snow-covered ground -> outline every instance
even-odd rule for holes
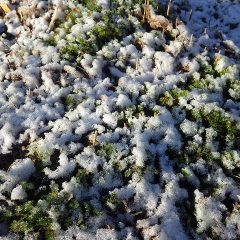
[[[177,239],[240,239],[240,54],[240,1],[215,1],[174,0],[167,17],[168,1],[162,1],[157,8],[155,0],[149,1],[152,5],[144,21],[144,0],[88,0],[80,1],[0,0],[0,4],[7,4],[12,11],[1,15],[0,24],[0,239],[133,239]]]
[[[178,11],[178,15],[187,25],[194,35],[199,36],[203,33],[206,27],[209,36],[213,37],[233,41],[236,46],[240,47],[240,4],[239,0],[187,0],[189,1],[181,0],[174,0],[173,8]],[[168,2],[167,0],[164,0],[164,4]]]

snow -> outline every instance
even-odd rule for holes
[[[197,133],[198,129],[197,128],[197,124],[194,122],[189,121],[189,120],[186,119],[180,124],[180,128],[186,136],[193,136]]]
[[[3,181],[3,184],[1,184],[0,189],[0,193],[7,192],[5,191],[10,191],[21,181],[26,180],[34,173],[36,169],[32,160],[28,158],[24,159],[18,159],[9,167],[8,171],[6,171],[0,170],[0,174]]]
[[[87,171],[92,172],[96,171],[97,167],[102,164],[102,159],[96,155],[91,147],[86,147],[81,154],[77,155],[76,158],[76,162],[81,166],[87,169]]]
[[[74,160],[70,160],[70,162],[68,158],[65,154],[66,153],[62,153],[59,157],[59,165],[56,170],[53,171],[48,168],[46,168],[44,169],[44,173],[47,175],[49,179],[56,179],[68,175],[74,170],[76,166],[76,162]]]
[[[131,101],[128,96],[127,96],[123,94],[119,94],[119,96],[118,96],[116,104],[122,108],[127,107],[132,105]]]
[[[217,229],[220,225],[222,216],[222,212],[226,210],[225,206],[222,204],[214,201],[211,197],[207,198],[204,198],[203,194],[197,190],[194,191],[195,196],[196,208],[196,217],[198,221],[198,226],[197,231],[200,233],[204,231],[205,230],[209,229],[210,225]]]
[[[173,72],[174,66],[174,59],[169,53],[163,52],[157,52],[154,54],[154,58],[156,65],[155,69],[153,70],[154,74],[155,74],[160,77],[161,76],[169,75]]]
[[[25,191],[21,185],[16,186],[12,191],[11,194],[11,200],[22,200],[28,197],[27,196],[27,195]]]
[[[238,239],[240,228],[239,204],[240,200],[239,175],[240,160],[239,143],[240,120],[239,57],[239,1],[190,1],[173,0],[169,18],[164,12],[169,0],[163,0],[159,13],[154,13],[154,8],[150,7],[151,19],[167,25],[159,28],[142,21],[142,6],[134,1],[122,1],[96,0],[97,7],[92,2],[56,0],[50,1],[0,1],[8,3],[12,10],[0,19],[0,234],[2,239],[43,237],[46,226],[37,227],[27,223],[33,229],[29,232],[23,232],[24,226],[13,236],[12,224],[30,221],[19,211],[29,205],[34,205],[30,215],[42,210],[45,219],[51,221],[50,227],[57,239],[205,239]],[[13,212],[13,216],[8,216],[9,211]]]

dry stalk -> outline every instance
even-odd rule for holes
[[[10,102],[11,102],[13,106],[17,109],[17,107],[11,99],[11,98],[6,92],[5,94]]]
[[[139,61],[139,59],[137,59],[136,62],[135,69],[138,70],[140,66]]]
[[[152,29],[159,29],[168,30],[172,30],[172,28],[173,28],[171,24],[168,20],[168,19],[163,16],[159,15],[152,16],[150,9],[150,4],[149,0],[145,0],[144,9],[143,20],[147,22],[149,22],[148,23]]]
[[[58,17],[57,18],[58,14],[59,9],[60,10],[58,6],[54,9],[54,12],[53,12],[51,20],[49,26],[49,30],[52,30],[54,27],[56,21]]]
[[[144,9],[143,20],[146,21],[147,20],[148,22],[151,16],[150,15],[150,9],[149,4],[150,6],[149,0],[145,0]]]
[[[91,137],[91,141],[93,146],[96,146],[98,142],[97,139],[98,132],[99,131],[95,130]]]
[[[11,10],[9,6],[5,3],[1,3],[0,5],[0,9],[3,14],[6,14],[10,12]]]
[[[126,212],[129,213],[131,212],[130,208],[128,206],[127,202],[124,200],[122,200],[123,205]]]
[[[190,22],[192,17],[193,11],[193,10],[191,8],[189,15],[189,20]]]
[[[170,13],[172,4],[172,0],[169,0],[168,6],[167,9],[167,16],[170,16]]]
[[[193,42],[193,34],[191,34],[189,44],[190,46]]]
[[[143,214],[143,211],[139,211],[132,214],[132,215],[136,217],[137,216]]]

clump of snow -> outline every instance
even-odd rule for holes
[[[198,127],[196,123],[188,120],[186,119],[180,124],[180,128],[185,135],[188,136],[193,136],[197,133],[198,129]]]
[[[173,72],[174,68],[174,59],[169,53],[163,52],[156,52],[154,56],[155,64],[155,69],[153,69],[154,74],[155,74],[160,77],[161,76],[169,75]]]
[[[27,194],[26,192],[21,185],[16,186],[12,191],[11,194],[11,200],[22,200],[26,198],[27,198]]]
[[[69,175],[74,170],[76,166],[76,162],[74,160],[70,160],[70,162],[68,158],[65,154],[66,153],[61,153],[59,157],[59,165],[56,170],[50,170],[47,166],[44,170],[44,172],[48,177],[50,179],[56,179]]]
[[[103,122],[105,123],[110,127],[114,129],[117,125],[117,118],[112,114],[104,114],[103,117]]]
[[[206,197],[206,199],[203,194],[199,190],[195,190],[194,192],[195,196],[196,208],[196,217],[198,222],[198,226],[197,231],[200,233],[210,228],[216,229],[216,231],[220,231],[217,229],[222,227],[221,226],[222,212],[226,211],[226,207],[222,204],[219,202],[213,201],[215,200],[210,197]]]
[[[8,191],[11,191],[20,181],[27,180],[35,171],[36,170],[34,164],[32,160],[28,158],[24,159],[20,159],[16,160],[15,161],[9,168],[7,172],[0,170],[0,174],[3,181],[3,184],[0,185],[0,193]]]
[[[121,108],[127,107],[131,105],[132,105],[131,101],[128,96],[124,95],[125,94],[120,94],[117,99],[117,100],[116,104],[121,107],[123,107]]]
[[[85,147],[82,153],[76,156],[76,162],[81,166],[86,169],[90,172],[92,172],[96,171],[98,166],[101,165],[102,165],[102,159],[96,155],[91,147]]]

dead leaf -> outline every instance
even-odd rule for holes
[[[140,38],[136,38],[134,42],[137,47],[141,49],[144,47],[144,43]]]
[[[170,23],[165,17],[161,16],[158,16],[154,18],[151,17],[148,21],[151,28],[156,29],[162,28],[163,29],[167,29],[167,31],[170,25]]]

